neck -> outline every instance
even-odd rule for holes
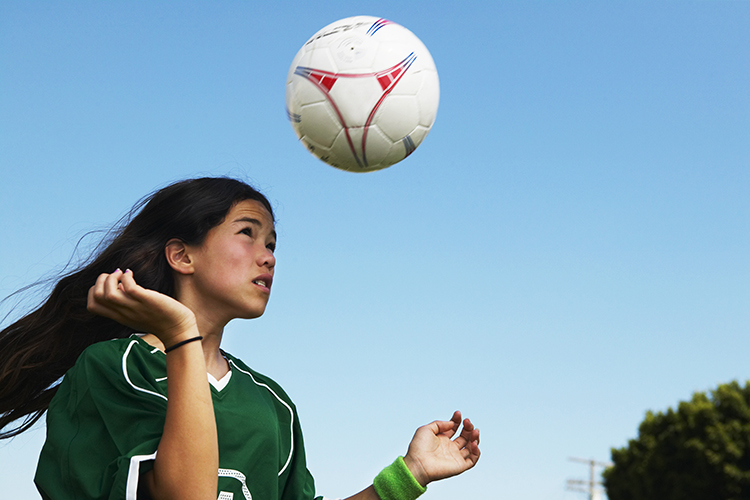
[[[194,293],[192,288],[177,279],[176,284],[176,298],[192,310],[195,314],[198,330],[203,338],[202,345],[207,371],[216,378],[219,379],[225,375],[230,368],[220,351],[220,346],[223,335],[223,331],[228,321],[215,316],[215,311],[206,308],[198,296]]]
[[[219,379],[225,375],[229,369],[228,363],[220,351],[220,346],[223,330],[216,334],[208,334],[199,329],[204,338],[202,342],[204,357],[206,364],[207,372]]]
[[[219,330],[218,333],[207,333],[211,330],[203,331],[199,326],[199,331],[204,338],[201,342],[207,371],[217,379],[221,379],[229,370],[228,363],[220,351],[220,346],[223,330]],[[151,333],[144,335],[143,340],[164,352],[166,346],[162,343],[160,339]]]

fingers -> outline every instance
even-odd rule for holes
[[[455,434],[463,422],[463,428],[460,435],[455,439],[462,449],[468,442],[478,439],[478,433],[473,424],[468,418],[462,421],[460,411],[455,411],[450,421],[435,421],[429,424],[436,436],[446,436],[451,439]],[[476,439],[474,436],[476,433]]]
[[[120,279],[123,273],[121,270],[117,269],[113,274],[108,275],[104,281],[103,291],[105,299],[112,299],[120,289]]]
[[[110,274],[104,273],[99,276],[94,284],[89,290],[87,301],[87,307],[90,312],[117,320],[121,320],[119,310],[122,307],[130,307],[137,301],[133,294],[139,287],[135,282],[132,272],[128,270],[124,272],[119,269]]]
[[[479,444],[479,438],[480,436],[479,429],[475,428],[468,418],[464,422],[464,427],[459,437],[455,439],[456,444],[462,448],[466,447],[472,443]]]
[[[471,441],[469,448],[470,453],[468,459],[473,463],[471,464],[476,464],[481,454],[479,447],[479,431],[480,430],[476,429],[476,440]]]
[[[87,301],[87,307],[89,311],[94,313],[99,314],[106,308],[107,297],[112,295],[113,278],[115,285],[121,274],[119,269],[111,274],[104,273],[99,275],[94,285],[89,290]]]
[[[461,412],[458,410],[456,410],[453,415],[451,419],[451,421],[458,425],[461,423]]]
[[[452,421],[436,421],[432,422],[429,426],[435,435],[439,437],[447,437],[448,439],[452,438],[455,434],[458,428],[456,423]]]
[[[463,458],[471,462],[472,466],[478,461],[481,453],[479,448],[480,434],[479,429],[475,428],[467,418],[468,425],[470,431],[467,436],[468,444],[463,449],[464,452],[469,454]],[[465,424],[465,430],[467,427]]]
[[[136,282],[133,275],[132,271],[128,269],[122,273],[120,280],[121,290],[125,292],[129,295],[134,295],[142,289]]]
[[[466,462],[467,468],[473,467],[477,462],[480,456],[479,443],[479,429],[475,428],[468,418],[464,422],[464,428],[461,433],[461,435],[453,441],[459,449],[460,455],[465,462]]]
[[[467,447],[461,450],[461,454],[464,460],[469,463],[468,468],[473,467],[477,462],[481,454],[479,447],[477,442],[471,442]]]
[[[476,453],[478,453],[479,435],[479,429],[475,428],[472,422],[468,418],[463,421],[463,427],[458,437],[454,440],[454,444],[458,447],[464,459],[471,457]]]
[[[461,422],[461,412],[456,410],[449,421],[435,421],[430,425],[434,425],[435,435],[440,436],[445,436],[449,438],[449,439],[453,437],[458,430],[460,426]]]
[[[478,429],[476,429],[472,422],[468,418],[463,421],[463,428],[460,437],[465,439],[468,441],[474,441],[473,437],[475,433],[478,440]]]

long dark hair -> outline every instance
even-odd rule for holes
[[[220,224],[234,204],[244,200],[255,200],[263,204],[273,217],[273,210],[265,196],[244,182],[230,178],[219,177],[185,180],[168,186],[141,200],[112,232],[111,240],[100,245],[101,250],[79,268],[60,279],[42,306],[0,331],[0,439],[12,437],[26,430],[42,417],[57,389],[57,383],[86,347],[100,341],[130,336],[133,330],[112,320],[87,312],[87,292],[101,273],[112,273],[116,268],[131,269],[140,286],[174,296],[174,276],[164,254],[165,244],[174,237],[188,244],[201,245],[210,229]],[[20,423],[6,430],[6,426],[21,419]]]

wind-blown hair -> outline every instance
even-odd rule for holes
[[[30,428],[45,412],[57,389],[58,382],[86,347],[97,342],[130,336],[133,330],[110,319],[90,313],[87,309],[87,294],[99,275],[121,269],[131,269],[139,285],[174,297],[175,288],[173,273],[165,257],[165,245],[170,239],[177,238],[188,244],[201,245],[209,230],[222,222],[231,208],[240,201],[255,200],[264,205],[273,218],[273,210],[266,197],[245,183],[231,178],[218,177],[186,180],[167,186],[140,201],[115,231],[111,242],[85,264],[61,278],[45,302],[32,312],[0,331],[0,439],[12,437]],[[5,428],[14,421],[16,426]]]

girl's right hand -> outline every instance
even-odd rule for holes
[[[90,312],[109,318],[132,328],[156,335],[166,346],[172,345],[193,335],[197,327],[194,313],[187,307],[175,299],[164,294],[141,287],[135,281],[132,271],[128,270],[124,272],[119,269],[110,274],[101,274],[94,285],[89,289],[87,307]]]

